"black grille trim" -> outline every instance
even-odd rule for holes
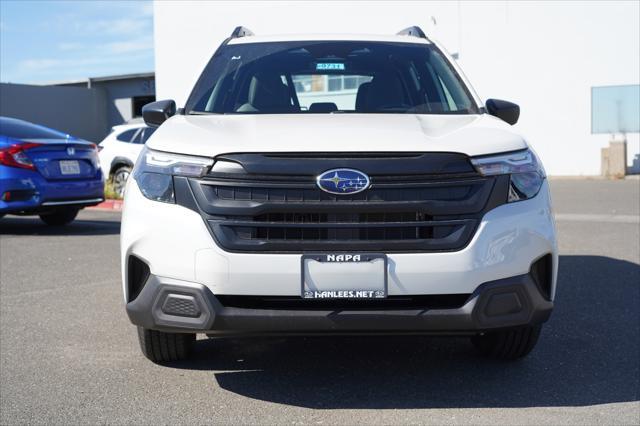
[[[130,302],[136,299],[142,290],[150,275],[150,270],[148,265],[141,259],[133,255],[129,255],[127,259],[127,280],[128,292],[127,302]]]
[[[457,153],[439,152],[359,152],[355,153],[343,152],[319,152],[299,153],[283,152],[281,153],[233,153],[220,155],[215,159],[234,162],[242,165],[247,173],[253,175],[264,174],[268,175],[295,176],[308,175],[315,176],[329,169],[345,167],[357,169],[371,176],[382,175],[423,174],[427,171],[431,175],[441,174],[474,173],[475,170],[469,161],[467,156]]]
[[[175,177],[176,202],[201,214],[219,246],[230,252],[301,253],[308,251],[414,252],[455,251],[464,248],[472,238],[484,213],[507,201],[508,176],[484,177],[465,169],[460,164],[470,164],[467,157],[460,154],[448,154],[442,164],[434,166],[438,173],[425,173],[431,169],[424,169],[414,175],[406,172],[413,169],[412,162],[430,157],[423,154],[387,158],[386,170],[390,170],[395,174],[385,175],[375,172],[370,160],[379,164],[380,156],[356,158],[361,170],[370,172],[371,187],[359,194],[335,195],[320,190],[315,184],[315,175],[306,173],[298,175],[264,174],[265,170],[282,169],[299,171],[295,165],[303,154],[262,155],[257,162],[254,154],[235,154],[222,156],[238,162],[246,169],[245,156],[250,156],[250,164],[258,173],[215,173],[198,179]],[[320,164],[327,169],[336,163],[319,156],[308,158],[307,164]],[[450,174],[442,174],[446,162],[458,164]]]
[[[534,262],[531,267],[530,273],[534,281],[535,282],[544,298],[549,301],[551,300],[551,291],[553,272],[553,259],[551,254],[546,254]]]
[[[195,180],[191,181],[191,188],[200,207],[206,214],[241,215],[254,215],[271,212],[299,211],[304,212],[323,212],[358,209],[357,211],[381,212],[388,211],[424,211],[434,215],[467,214],[481,212],[493,188],[493,178],[446,179],[433,182],[380,184],[375,177],[371,177],[371,188],[358,194],[338,195],[326,193],[317,188],[312,177],[307,177],[307,183],[273,183],[237,181],[223,181],[211,179]]]

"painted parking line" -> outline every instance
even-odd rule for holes
[[[640,224],[640,216],[636,215],[599,214],[582,214],[563,213],[554,215],[557,221],[589,222],[619,223],[636,224]]]

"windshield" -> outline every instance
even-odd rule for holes
[[[307,41],[300,42],[256,43],[222,46],[207,65],[188,100],[184,111],[189,114],[215,113],[219,114],[370,113],[455,114],[478,113],[477,106],[459,76],[435,46],[425,44],[346,41]]]

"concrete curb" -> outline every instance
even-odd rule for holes
[[[120,211],[122,210],[123,200],[113,200],[109,199],[104,201],[103,202],[91,207],[87,208],[91,210],[114,211]]]
[[[609,178],[604,176],[596,175],[556,175],[546,176],[550,180],[609,180],[613,181],[626,180],[640,180],[640,175],[634,174],[636,175],[625,175],[624,177],[616,178]]]

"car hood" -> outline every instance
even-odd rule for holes
[[[425,115],[403,114],[310,114],[238,115],[177,115],[164,122],[147,143],[150,148],[162,151],[212,157],[223,153],[276,152],[419,152],[456,152],[473,156],[512,151],[527,148],[526,142],[505,123],[491,115]]]

